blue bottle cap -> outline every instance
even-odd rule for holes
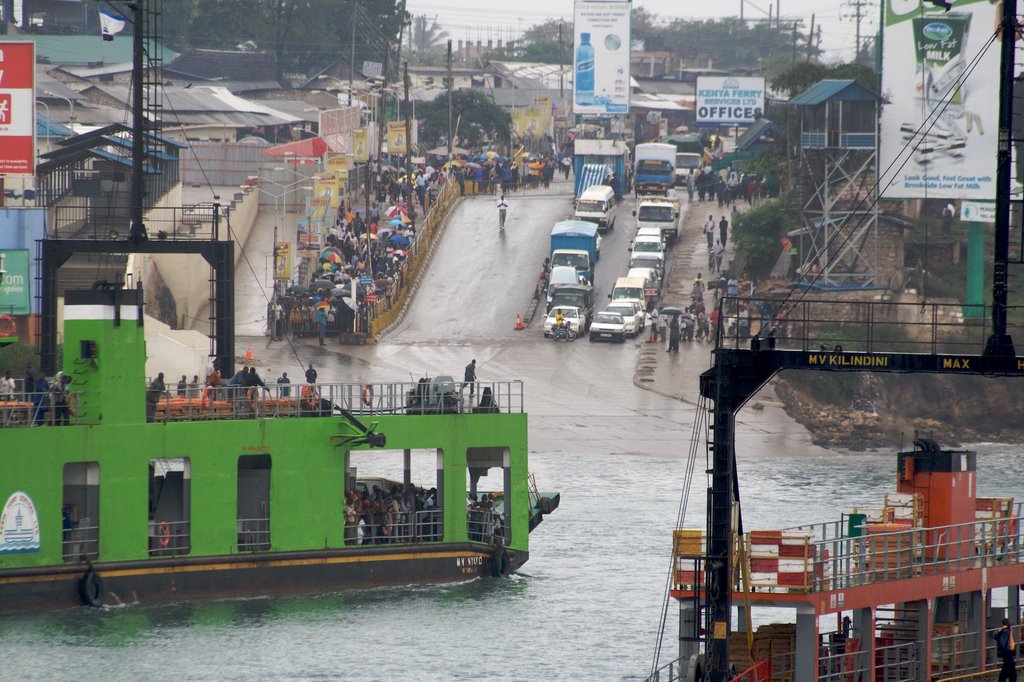
[[[581,42],[589,42],[591,35],[589,32],[583,32],[580,34]]]

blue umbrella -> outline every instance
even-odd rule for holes
[[[396,218],[389,221],[389,224],[396,227],[403,227],[407,224],[399,218]]]
[[[406,236],[395,234],[390,237],[390,243],[394,246],[400,248],[404,248],[410,246],[410,241]]]

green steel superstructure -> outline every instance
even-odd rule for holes
[[[64,373],[71,377],[70,424],[33,426],[33,416],[18,421],[14,404],[5,410],[0,483],[0,611],[106,604],[327,591],[353,587],[444,582],[510,574],[528,560],[530,530],[559,503],[557,495],[540,495],[532,485],[528,469],[527,418],[514,382],[494,387],[487,409],[467,408],[461,401],[438,410],[413,409],[414,394],[400,385],[294,387],[292,397],[268,400],[249,394],[224,401],[213,395],[164,401],[148,416],[141,290],[69,292],[65,301]],[[436,450],[436,478],[428,505],[381,511],[378,525],[354,524],[352,509],[346,509],[346,493],[372,488],[356,479],[350,462],[354,452],[379,450],[386,437],[387,450],[406,453],[405,483],[409,483],[408,453]],[[490,471],[502,484],[487,494],[474,490],[475,479]],[[490,501],[484,516],[467,508],[468,494]],[[318,393],[315,406],[306,391]]]

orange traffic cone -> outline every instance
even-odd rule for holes
[[[524,330],[525,326],[520,313],[517,313],[516,316],[515,330]]]
[[[251,362],[253,359],[253,355],[252,351],[250,347],[252,346],[248,347],[244,357],[246,361]]]

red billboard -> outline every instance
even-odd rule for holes
[[[0,174],[34,174],[35,145],[34,80],[35,71],[34,42],[0,42]]]

